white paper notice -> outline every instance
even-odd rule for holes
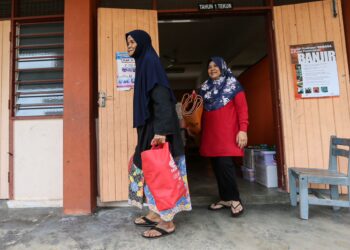
[[[117,66],[117,89],[122,91],[129,90],[134,87],[135,75],[135,71],[136,67],[134,59],[129,56],[127,52],[117,52],[116,54]]]

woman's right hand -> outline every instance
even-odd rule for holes
[[[247,132],[243,131],[239,131],[236,137],[236,142],[239,148],[243,149],[247,144],[248,142]]]
[[[151,142],[151,145],[154,146],[160,145],[165,143],[166,141],[166,137],[165,135],[161,135],[155,134],[154,137]]]

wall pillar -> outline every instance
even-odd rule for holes
[[[96,40],[95,36],[96,22],[96,0],[65,0],[64,33],[64,113],[63,118],[64,122],[63,127],[64,134],[63,149],[64,178],[63,193],[64,214],[90,214],[96,209],[96,150],[95,127],[95,110],[93,104],[95,103],[94,88],[96,71],[95,62],[95,48]]]

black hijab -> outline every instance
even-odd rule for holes
[[[136,41],[137,45],[135,52],[132,56],[136,62],[136,68],[134,92],[134,98],[133,102],[134,106],[133,111],[133,126],[134,128],[145,125],[146,121],[150,115],[149,110],[150,92],[155,86],[157,84],[161,85],[169,89],[170,95],[175,105],[176,99],[170,87],[168,79],[159,59],[159,58],[151,43],[151,38],[148,33],[142,30],[135,30],[130,32],[126,33],[126,40],[129,35]]]

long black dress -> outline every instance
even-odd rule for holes
[[[166,87],[160,85],[156,85],[151,91],[149,107],[150,117],[147,121],[145,125],[137,128],[137,145],[135,150],[134,159],[134,163],[138,168],[142,169],[141,152],[142,152],[151,148],[151,142],[155,134],[162,135],[166,135],[166,139],[169,143],[171,152],[173,157],[175,158],[179,156],[184,155],[184,147],[181,136],[178,117],[176,112],[174,103],[172,101],[170,96],[169,91]]]

